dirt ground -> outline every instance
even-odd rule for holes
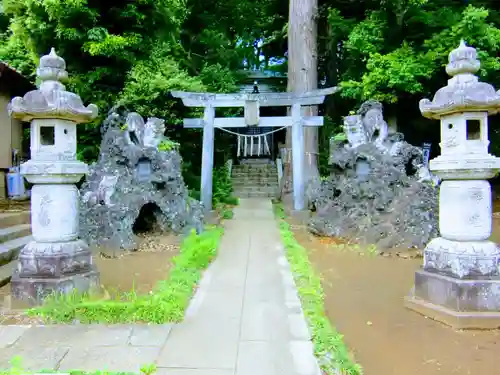
[[[309,252],[310,260],[322,277],[325,296],[326,314],[332,323],[344,337],[346,344],[352,352],[354,359],[363,367],[365,375],[459,375],[498,374],[498,354],[500,350],[500,331],[457,331],[407,309],[403,305],[403,299],[410,291],[413,285],[414,271],[421,267],[422,258],[385,257],[347,248],[343,250],[336,245],[343,242],[332,239],[318,238],[308,233],[302,228],[295,227],[296,238]],[[500,243],[500,215],[494,213],[494,231],[492,239]],[[494,211],[500,211],[500,202],[495,202]]]
[[[94,261],[100,273],[100,280],[102,288],[111,296],[121,295],[135,290],[137,294],[147,294],[155,287],[158,281],[166,279],[172,264],[171,259],[180,252],[180,237],[169,235],[149,234],[141,237],[141,245],[138,251],[126,254],[117,258],[108,258],[98,255],[94,255]],[[37,323],[24,316],[21,312],[3,311],[8,305],[10,290],[10,283],[0,289],[0,324],[18,324]]]

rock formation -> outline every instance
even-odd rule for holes
[[[382,106],[379,102],[370,101],[363,103],[357,115],[345,117],[344,128],[348,142],[332,140],[330,154],[331,176],[323,182],[312,202],[316,212],[309,224],[310,231],[319,235],[355,238],[366,244],[376,244],[381,251],[397,247],[414,247],[421,248],[437,234],[437,182],[425,165],[422,149],[408,144],[401,133],[389,134],[387,124],[383,118]]]
[[[99,161],[90,166],[90,173],[81,188],[81,197],[80,234],[90,245],[106,247],[107,251],[121,249],[132,250],[138,247],[134,231],[153,229],[178,233],[194,228],[199,232],[202,228],[202,215],[201,204],[188,196],[188,191],[184,183],[181,171],[182,161],[174,143],[164,137],[165,122],[157,118],[149,118],[145,124],[140,114],[113,107],[101,128],[102,140]]]

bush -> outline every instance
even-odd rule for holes
[[[238,198],[232,195],[233,189],[231,178],[230,179],[228,168],[225,166],[218,168],[214,170],[213,177],[213,204],[216,205],[220,203],[224,204],[233,205],[238,205]]]

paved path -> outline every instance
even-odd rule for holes
[[[47,368],[94,370],[105,369],[116,371],[138,371],[140,365],[156,362],[159,375],[320,375],[319,368],[313,354],[308,330],[279,236],[270,201],[261,199],[242,199],[235,211],[234,219],[226,222],[226,229],[217,258],[206,271],[182,323],[176,325],[150,326],[105,326],[9,327],[0,327],[0,367],[5,367],[10,356],[21,355],[27,367],[37,370]]]

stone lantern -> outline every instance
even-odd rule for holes
[[[78,238],[79,206],[79,192],[76,185],[87,172],[88,168],[86,164],[76,159],[76,124],[90,121],[96,117],[98,111],[95,105],[84,106],[79,96],[66,90],[62,82],[68,78],[65,61],[52,50],[50,54],[42,57],[36,73],[41,82],[39,89],[27,93],[23,98],[19,97],[14,98],[9,105],[9,112],[12,117],[31,122],[31,160],[21,165],[21,173],[33,185],[31,199],[31,216],[33,240],[20,251],[17,268],[12,277],[11,286],[14,299],[25,301],[31,304],[39,304],[50,292],[67,293],[74,289],[84,292],[99,285],[99,276],[93,265],[91,253],[86,243]]]
[[[433,239],[425,248],[423,270],[416,271],[414,293],[405,300],[408,307],[432,318],[457,328],[500,328],[500,248],[489,240],[492,230],[492,197],[490,183],[486,180],[496,176],[500,170],[500,159],[488,154],[488,116],[500,112],[500,94],[489,84],[480,82],[474,74],[481,68],[475,49],[468,46],[462,41],[459,47],[450,53],[446,71],[451,77],[447,86],[437,91],[432,102],[426,99],[420,100],[420,109],[424,117],[440,120],[441,138],[441,155],[430,161],[430,170],[443,180],[439,193],[439,228],[441,237]]]

